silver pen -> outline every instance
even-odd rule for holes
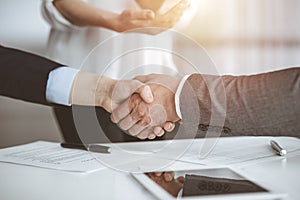
[[[279,145],[276,141],[272,140],[271,139],[270,144],[272,148],[276,153],[277,154],[281,156],[285,156],[287,153],[287,151]]]
[[[66,148],[76,149],[80,149],[92,152],[101,153],[109,153],[111,152],[111,148],[109,147],[97,144],[89,144],[83,145],[85,144],[69,143],[61,143],[61,147]]]

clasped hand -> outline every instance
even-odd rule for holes
[[[158,136],[162,136],[165,131],[169,132],[173,130],[175,126],[174,123],[179,121],[175,107],[175,95],[180,79],[172,76],[155,74],[144,76],[139,76],[132,80],[116,80],[103,76],[86,72],[79,72],[76,76],[72,88],[69,101],[71,105],[95,106],[104,108],[107,112],[111,113],[111,119],[114,123],[118,123],[120,128],[127,131],[130,135],[135,136],[141,139],[153,139]]]
[[[149,75],[136,77],[134,80],[145,84],[151,89],[143,94],[151,92],[148,96],[154,96],[150,101],[145,101],[140,93],[141,92],[136,92],[121,104],[112,110],[111,119],[114,123],[118,123],[120,128],[127,131],[131,135],[139,138],[140,139],[153,139],[158,136],[159,137],[163,135],[165,131],[169,132],[173,130],[175,126],[174,123],[180,120],[176,112],[175,105],[175,95],[180,79],[176,77],[165,75],[151,74],[153,75]],[[117,83],[114,90],[121,92],[120,88],[124,86]],[[119,98],[112,95],[113,103],[115,98]]]

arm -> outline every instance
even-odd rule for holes
[[[79,26],[89,26],[102,27],[119,32],[121,32],[150,27],[150,28],[157,27],[161,30],[135,30],[143,33],[156,34],[162,31],[161,29],[167,29],[173,27],[180,18],[185,10],[188,6],[186,0],[183,0],[163,15],[157,15],[150,9],[136,9],[134,8],[125,10],[119,14],[100,9],[93,6],[83,1],[79,0],[53,0],[53,5],[49,2],[43,2],[43,8],[42,6],[43,15],[48,22],[54,27],[58,28],[62,26],[72,27],[72,25]]]
[[[175,97],[178,93],[180,107],[183,123],[190,123],[191,126],[198,125],[198,137],[204,137],[207,132],[211,137],[216,136],[261,135],[293,136],[300,137],[300,106],[299,102],[300,96],[300,68],[293,68],[284,70],[273,72],[249,76],[219,76],[196,74],[191,75],[184,84],[182,88],[178,87],[181,83],[177,78],[165,75],[150,75],[137,77],[137,79],[148,84],[152,88],[155,101],[151,104],[145,104],[133,96],[130,101],[122,105],[112,113],[112,118],[113,122],[118,123],[122,129],[129,130],[129,133],[142,139],[148,138],[152,139],[163,134],[152,133],[150,130],[152,121],[146,119],[159,120],[155,123],[163,123],[167,121],[175,122],[179,120],[180,113],[176,111]],[[121,107],[128,107],[129,112],[126,113]],[[164,116],[163,120],[156,116]],[[178,91],[174,94],[174,89]],[[143,127],[136,128],[138,125]],[[164,108],[160,110],[156,108]]]
[[[13,49],[2,47],[0,45],[0,95],[6,96],[36,103],[44,104],[48,104],[45,94],[46,92],[46,87],[49,73],[53,70],[57,68],[62,66],[62,65],[44,58],[28,53]]]
[[[144,21],[150,20],[154,17],[154,13],[150,10],[144,9],[146,10],[140,9],[129,9],[120,14],[118,14],[100,9],[93,6],[83,1],[79,0],[54,0],[53,3],[59,12],[69,21],[74,25],[81,26],[91,26],[102,27],[116,31],[120,32],[125,31],[129,29],[142,27]]]
[[[185,110],[189,105],[186,104],[186,95],[187,97],[189,84],[192,88],[198,99],[198,104],[200,112],[200,134],[205,134],[209,126],[219,127],[224,136],[245,135],[286,135],[300,137],[300,126],[298,121],[300,118],[300,106],[299,102],[300,96],[300,68],[292,68],[273,72],[248,76],[215,76],[195,74],[190,76],[182,91],[180,98],[180,103],[183,116],[186,115]],[[222,84],[222,87],[211,88],[213,82],[218,82]],[[212,110],[217,114],[216,116],[225,116],[225,125],[222,118],[212,117]],[[213,99],[210,91],[223,90],[224,88],[224,92],[216,92],[216,95]],[[226,94],[226,99],[223,98]]]
[[[71,78],[67,78],[67,81],[62,81],[71,72],[75,70],[67,67],[65,71],[62,65],[36,55],[9,48],[1,47],[0,45],[0,95],[2,95],[27,101],[48,105],[51,103],[56,103],[66,105],[72,105],[95,106],[102,107],[110,112],[126,99],[134,93],[139,93],[146,102],[151,102],[153,98],[149,87],[136,80],[128,81],[118,81],[96,74],[76,71]],[[56,98],[57,95],[66,95],[62,98]],[[113,92],[119,94],[116,98],[113,96]],[[52,95],[47,95],[45,94],[52,93]]]

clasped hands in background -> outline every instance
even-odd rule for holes
[[[169,132],[176,128],[174,123],[180,120],[176,112],[175,103],[175,94],[181,78],[159,74],[154,74],[136,77],[132,80],[117,80],[91,73],[85,72],[79,72],[74,81],[73,86],[72,93],[70,96],[70,103],[76,105],[86,105],[103,107],[107,111],[111,113],[111,118],[112,122],[117,123],[121,129],[127,131],[127,133],[140,139],[153,139],[162,136],[166,131]]]
[[[172,27],[179,21],[182,16],[184,12],[189,6],[189,0],[181,0],[174,6],[164,13],[160,13],[158,12],[161,7],[165,1],[163,0],[150,1],[140,0],[136,0],[136,1],[140,8],[133,8],[127,9],[123,11],[119,14],[97,8],[82,1],[78,0],[77,1],[71,0],[55,0],[54,5],[63,16],[74,25],[81,26],[89,26],[102,27],[118,32],[132,31],[137,32],[141,32],[149,34],[157,34],[164,30]],[[153,29],[141,30],[148,27],[152,28],[156,27],[160,29]]]

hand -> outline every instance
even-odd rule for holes
[[[175,176],[174,172],[170,171],[171,172],[155,172],[150,174],[153,174],[157,177],[163,177],[163,179],[167,182],[171,182],[174,178],[174,174]]]
[[[129,9],[124,11],[119,15],[118,15],[112,20],[112,29],[118,32],[121,32],[133,30],[135,32],[140,32],[148,34],[157,34],[161,32],[165,29],[172,28],[179,20],[183,14],[185,10],[189,5],[187,0],[182,0],[167,12],[163,14],[155,14],[152,10],[148,9]],[[144,28],[153,28],[151,29],[142,29]],[[159,29],[152,29],[157,28]]]
[[[155,183],[159,185],[163,188],[174,197],[177,197],[179,192],[183,187],[184,183],[184,178],[185,177],[181,176],[175,179],[174,176],[174,172],[157,172],[153,173],[146,173],[147,176],[155,182]]]
[[[165,1],[166,0],[135,0],[140,7],[144,9],[149,9],[155,12],[158,11]]]
[[[165,122],[175,122],[179,121],[179,117],[177,115],[175,107],[175,95],[180,79],[176,77],[165,75],[151,74],[153,75],[141,76],[137,77],[134,79],[144,83],[150,86],[154,99],[153,103],[147,103],[143,102],[141,98],[137,95],[133,95],[126,101],[120,106],[112,112],[111,119],[114,123],[119,123],[120,128],[124,130],[128,130],[128,133],[141,139],[153,139],[157,136],[162,136],[164,132],[161,127],[166,127]]]
[[[72,87],[72,91],[70,95],[70,104],[90,106],[96,106],[103,107],[107,111],[111,113],[114,109],[120,105],[127,99],[134,94],[140,97],[145,103],[149,103],[153,102],[153,96],[150,87],[141,82],[137,80],[122,80],[118,81],[107,77],[92,73],[84,72],[79,72],[76,76]]]

